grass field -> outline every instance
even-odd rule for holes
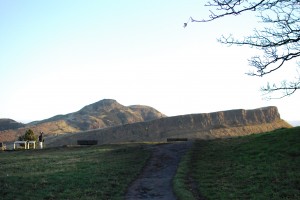
[[[110,145],[102,146],[61,148],[5,152],[0,152],[0,199],[74,199],[123,199],[125,193],[128,185],[138,174],[144,165],[149,156],[149,152],[144,150],[144,145],[138,144],[126,144],[122,145]]]
[[[208,141],[197,141],[187,155],[183,158],[173,182],[176,195],[181,199],[241,199],[300,199],[300,127],[288,129],[283,129],[267,133],[228,139],[219,139]],[[100,146],[52,148],[41,150],[24,150],[0,152],[0,199],[96,199],[123,199],[127,188],[131,181],[137,176],[151,154],[145,148],[147,144],[123,144],[121,145],[108,145]]]
[[[220,139],[209,141],[200,141],[196,142],[193,148],[185,157],[181,163],[173,183],[179,199],[238,199],[300,199],[300,127],[278,130],[267,133],[230,139]]]

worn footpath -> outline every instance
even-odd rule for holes
[[[192,145],[191,141],[186,142],[178,142],[156,145],[152,147],[152,155],[139,177],[135,180],[129,188],[126,195],[125,199],[129,200],[146,199],[157,199],[172,200],[177,199],[175,195],[172,188],[172,180],[176,172],[179,163],[182,157]]]

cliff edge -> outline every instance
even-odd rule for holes
[[[281,128],[287,128],[292,127],[288,123],[281,119],[277,107],[272,106],[250,110],[244,110],[242,109],[200,114],[193,114],[170,117],[166,117],[149,121],[141,122],[108,128],[94,130],[70,134],[63,135],[56,137],[49,138],[47,144],[49,146],[76,145],[78,140],[97,140],[99,144],[126,142],[160,142],[165,141],[169,138],[207,139],[231,137],[258,133],[270,131]]]

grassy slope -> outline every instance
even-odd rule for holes
[[[179,168],[174,182],[174,186],[179,199],[196,199],[202,196],[206,199],[300,199],[300,127],[278,130],[273,132],[230,139],[221,139],[209,141],[198,141],[184,159]]]
[[[33,150],[10,152],[0,152],[0,195],[1,199],[122,199],[128,185],[137,175],[142,168],[149,156],[149,152],[143,150],[142,146],[137,144],[129,145],[118,145],[100,146],[76,148],[62,148],[39,150]]]

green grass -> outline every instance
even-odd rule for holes
[[[267,133],[229,139],[220,139],[209,141],[197,141],[194,146],[181,163],[173,183],[174,183],[175,192],[180,199],[197,199],[199,194],[206,199],[296,199],[300,199],[300,127],[299,128],[283,129]]]
[[[192,184],[189,178],[190,178],[190,168],[189,166],[191,162],[191,152],[193,151],[190,151],[184,156],[179,164],[176,174],[173,180],[173,185],[174,191],[178,199],[186,200],[195,199],[193,193],[191,184]]]
[[[149,156],[149,152],[145,150],[141,144],[126,144],[122,145],[113,145],[86,147],[60,148],[37,150],[26,150],[0,153],[0,199],[73,199],[123,199],[126,190],[131,181],[134,180],[144,165]]]

